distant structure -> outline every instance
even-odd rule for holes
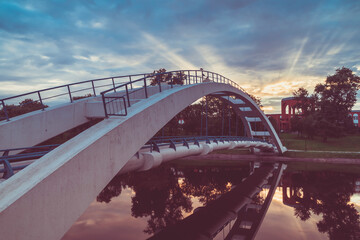
[[[289,132],[291,129],[290,120],[295,114],[295,106],[297,102],[294,97],[289,97],[287,98],[283,98],[281,101],[281,113],[279,114],[266,114],[266,116],[270,119],[276,120],[271,122],[276,122],[276,126],[279,131],[284,132]]]
[[[360,127],[360,126],[359,120],[360,110],[352,110],[350,113],[351,117],[352,115],[353,122],[356,127]]]
[[[274,124],[276,121],[276,128],[281,132],[287,132],[291,131],[291,124],[290,120],[295,114],[295,106],[297,102],[297,100],[293,97],[286,97],[288,98],[283,98],[281,101],[281,113],[279,114],[266,114],[266,115]],[[360,112],[360,110],[353,110],[348,114],[352,116],[354,126],[360,128],[359,118]]]

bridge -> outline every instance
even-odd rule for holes
[[[0,124],[0,148],[3,155],[0,161],[3,165],[2,171],[7,179],[0,183],[0,230],[3,237],[10,239],[32,239],[59,239],[113,177],[120,172],[149,169],[169,160],[192,155],[207,154],[215,149],[231,149],[237,147],[246,147],[256,149],[264,149],[280,154],[286,151],[268,119],[246,92],[236,83],[216,73],[200,70],[182,70],[155,74],[142,74],[122,76],[85,81],[32,92],[0,100],[4,119]],[[182,138],[153,139],[154,135],[179,112],[200,98],[211,94],[231,106],[243,123],[246,133],[246,137],[214,137],[206,136]],[[101,121],[54,149],[37,155],[38,159],[24,168],[27,164],[13,167],[11,157],[16,159],[23,147],[33,147],[55,136],[89,121],[89,119],[100,119]],[[41,109],[18,116],[12,117],[9,104],[26,98],[37,99]],[[262,123],[263,131],[257,131],[253,129],[254,123]],[[85,94],[86,98],[74,96],[79,93]],[[13,175],[14,171],[24,169]],[[65,103],[59,101],[68,99]]]

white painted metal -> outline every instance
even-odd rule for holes
[[[262,120],[258,117],[245,117],[245,119],[249,122],[261,122]]]
[[[244,112],[247,112],[252,111],[251,107],[239,107],[240,110]]]
[[[233,103],[234,104],[245,104],[245,102],[244,101],[240,99],[236,99],[229,97],[223,97],[225,96],[221,97],[224,98],[224,99],[229,101]]]
[[[270,133],[267,131],[252,131],[252,135],[255,136],[270,136]]]

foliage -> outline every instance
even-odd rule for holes
[[[47,108],[49,106],[45,105],[42,105],[39,101],[35,101],[31,99],[25,99],[18,104],[20,105],[6,105],[6,110],[9,118],[21,115],[27,113],[37,110],[39,110],[43,108]],[[3,108],[0,112],[0,119],[6,117],[6,116]]]
[[[280,131],[278,127],[277,121],[271,116],[268,118],[270,122],[275,130],[278,135]]]
[[[246,93],[259,107],[259,108],[263,107],[262,103],[261,102],[261,98],[259,97],[255,97],[257,96],[247,93]]]
[[[71,99],[75,100],[73,101],[83,99],[85,98],[92,97],[92,94],[85,94],[87,95],[79,96],[75,96]]]
[[[161,68],[161,69],[154,71],[152,75],[150,85],[153,86],[157,85],[160,83],[165,83],[175,85],[183,85],[185,80],[187,79],[187,75],[182,71],[174,73],[176,74],[169,72],[170,73],[166,73],[166,69],[165,68]]]
[[[337,69],[335,74],[327,77],[325,83],[316,85],[314,90],[314,94],[310,96],[307,90],[303,88],[300,88],[292,93],[298,102],[295,107],[302,115],[297,119],[292,120],[292,130],[298,131],[300,135],[304,134],[308,137],[313,138],[314,135],[321,136],[324,142],[330,137],[337,137],[342,136],[345,131],[351,131],[353,127],[349,118],[349,113],[356,102],[356,93],[359,88],[360,78],[352,73],[350,69],[344,67],[340,69]]]
[[[295,216],[304,221],[308,220],[312,214],[318,215],[323,218],[316,224],[319,231],[328,234],[329,239],[356,239],[360,230],[360,218],[354,204],[350,203],[350,196],[354,193],[355,183],[358,175],[327,172],[307,172],[291,174],[286,174],[283,178],[283,187],[287,186],[293,186],[294,195],[290,197],[289,201],[295,205]],[[303,194],[296,194],[301,192]]]
[[[293,91],[293,95],[295,98],[295,99],[297,102],[294,107],[296,108],[299,114],[300,112],[303,116],[307,116],[315,111],[315,107],[316,97],[313,95],[310,96],[308,92],[305,88],[300,87],[298,90]]]
[[[209,136],[232,135],[244,135],[244,128],[240,118],[237,118],[234,110],[225,103],[214,96],[206,96],[199,101],[187,107],[166,124],[156,135],[157,136],[165,135],[166,136],[175,136],[180,135],[187,136],[206,135],[206,116],[207,114],[208,134]],[[184,124],[180,124],[178,120],[184,120]],[[206,108],[206,101],[207,103],[207,111]]]
[[[230,191],[232,185],[240,183],[249,173],[249,167],[242,168],[236,167],[204,167],[193,169],[188,169],[174,168],[168,165],[162,165],[149,171],[141,172],[135,172],[116,176],[111,181],[102,191],[97,197],[97,201],[108,203],[115,197],[119,196],[124,188],[129,187],[133,190],[131,213],[133,217],[147,217],[147,226],[144,232],[150,235],[158,232],[166,227],[174,224],[182,219],[184,213],[190,213],[193,209],[191,198],[198,197],[201,203],[206,204],[215,199],[224,193]],[[176,175],[180,173],[180,177]]]

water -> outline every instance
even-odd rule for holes
[[[85,212],[73,225],[62,239],[67,240],[88,239],[145,239],[165,230],[170,226],[178,226],[182,219],[190,216],[196,208],[205,211],[213,204],[221,201],[225,193],[234,192],[240,187],[243,181],[248,185],[249,174],[252,170],[252,165],[247,162],[213,162],[206,166],[201,162],[186,162],[176,161],[146,172],[132,173],[115,177],[91,204]],[[352,166],[302,164],[288,164],[283,173],[279,184],[275,191],[269,208],[259,228],[255,239],[360,239],[359,213],[360,209],[360,166]],[[213,239],[223,239],[236,223],[236,219],[229,219],[221,230],[217,234]],[[254,197],[253,201],[264,203],[271,189],[269,185],[275,177],[274,175],[266,186]],[[199,228],[196,222],[187,231],[192,231]]]

